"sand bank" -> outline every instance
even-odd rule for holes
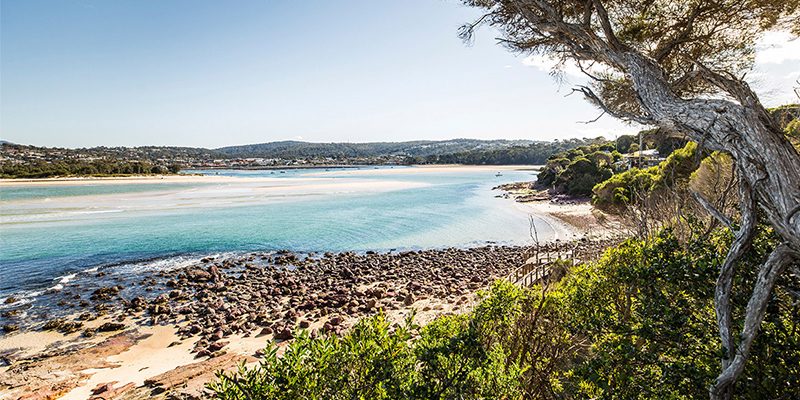
[[[33,186],[41,186],[102,185],[146,184],[155,183],[229,183],[246,181],[251,182],[262,182],[285,181],[294,178],[272,177],[235,177],[223,175],[199,175],[182,174],[178,175],[137,176],[123,177],[83,177],[28,179],[0,179],[0,187]],[[363,174],[408,173],[427,173],[469,171],[495,171],[499,172],[513,170],[538,170],[542,166],[475,166],[453,165],[425,165],[420,166],[389,168],[382,167],[377,169],[365,166],[358,169],[350,168],[308,173],[302,176],[348,175]]]
[[[365,167],[360,169],[348,169],[332,171],[316,172],[305,174],[307,176],[323,176],[327,174],[348,175],[377,174],[424,173],[437,173],[467,171],[482,171],[502,173],[502,171],[537,171],[543,167],[535,165],[451,165],[423,165],[407,167],[387,168],[377,168],[379,169]]]

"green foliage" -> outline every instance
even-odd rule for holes
[[[630,148],[635,142],[637,145],[638,150],[638,140],[636,136],[630,135],[621,135],[616,141],[616,145],[617,149],[620,153],[625,154],[631,152]]]
[[[707,398],[709,386],[718,372],[719,349],[713,305],[715,282],[723,256],[732,239],[728,232],[721,230],[707,238],[697,230],[688,243],[681,244],[668,230],[646,241],[630,240],[607,252],[598,263],[575,268],[558,290],[568,311],[566,323],[569,329],[591,338],[591,355],[570,372],[566,386],[583,395],[598,398]],[[787,291],[796,289],[800,283],[795,277],[783,279],[776,290],[766,318],[744,375],[736,384],[737,398],[790,398],[798,393],[800,372],[800,332],[796,331],[797,316]],[[740,262],[734,308],[736,315],[743,313],[754,285],[758,266],[777,243],[770,229],[762,225],[752,248]]]
[[[295,141],[286,141],[225,147],[216,150],[226,154],[226,158],[248,158],[252,157],[292,159],[322,157],[375,157],[391,155],[415,157],[424,157],[455,153],[502,149],[530,144],[529,140],[488,140],[466,139],[454,139],[442,141],[373,142],[365,143],[315,143]]]
[[[581,146],[564,152],[551,155],[547,160],[546,166],[540,172],[537,179],[539,184],[553,186],[558,190],[574,195],[581,195],[586,196],[591,195],[592,189],[597,183],[607,179],[613,175],[612,168],[615,161],[614,155],[608,153],[609,149],[614,149],[607,143],[587,146]]]
[[[411,332],[418,329],[408,318],[405,325],[391,329],[383,314],[360,320],[344,337],[331,336],[313,337],[304,331],[288,346],[282,358],[277,356],[277,346],[272,345],[259,365],[251,369],[242,365],[236,373],[217,372],[217,379],[207,385],[221,400],[246,399],[245,391],[252,399],[405,399],[516,398],[519,372],[515,365],[506,366],[507,358],[500,346],[494,344],[484,345],[480,338],[479,330],[469,318],[454,316],[441,318],[420,330],[418,339],[411,342]]]
[[[93,161],[71,160],[49,162],[41,160],[27,164],[14,164],[7,162],[0,164],[0,178],[38,178],[93,175],[91,176],[108,176],[152,174],[165,174],[171,172],[160,166],[141,161],[130,162],[115,160],[98,159]]]
[[[681,149],[676,150],[657,166],[646,169],[633,168],[629,170],[615,175],[599,183],[592,188],[595,203],[625,204],[641,200],[635,194],[648,194],[658,189],[677,186],[682,187],[686,186],[693,172],[698,169],[697,145],[693,142],[689,142]]]
[[[572,139],[561,141],[532,143],[526,146],[515,146],[503,149],[466,151],[428,156],[426,160],[429,164],[453,164],[476,165],[542,165],[553,155],[567,151],[577,151],[573,148],[596,145],[606,143],[603,137],[592,139]]]

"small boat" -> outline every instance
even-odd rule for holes
[[[281,174],[282,172],[282,174],[286,172],[284,171],[280,171]]]
[[[494,176],[499,177],[504,176],[499,172]]]

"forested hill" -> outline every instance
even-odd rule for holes
[[[476,165],[543,165],[552,154],[563,152],[581,146],[599,145],[608,142],[602,137],[591,139],[572,139],[550,142],[537,142],[522,146],[517,146],[501,149],[464,151],[428,156],[425,161],[430,164],[453,164]]]
[[[373,142],[369,143],[315,143],[295,141],[285,141],[226,147],[215,149],[232,157],[245,158],[281,158],[286,159],[316,157],[362,157],[395,156],[426,157],[432,155],[471,151],[482,151],[509,148],[515,146],[525,146],[535,142],[528,140],[488,140],[466,139],[454,139],[442,141]]]

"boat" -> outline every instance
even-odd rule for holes
[[[499,177],[504,176],[499,172],[494,176]]]

